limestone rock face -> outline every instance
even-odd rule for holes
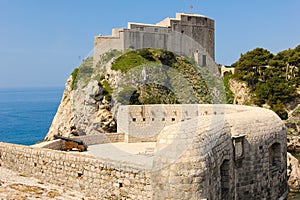
[[[45,138],[46,141],[54,139],[53,135],[59,135],[67,137],[74,136],[90,134],[96,134],[100,132],[104,132],[108,131],[113,132],[116,130],[115,122],[110,111],[110,107],[108,103],[105,99],[103,95],[103,89],[96,80],[90,81],[86,87],[80,87],[76,90],[72,90],[71,85],[73,80],[71,75],[67,82],[65,90],[59,107],[48,133]],[[80,85],[81,83],[77,83]]]
[[[56,114],[54,118],[48,133],[45,138],[46,141],[55,139],[53,137],[55,134],[60,135],[66,136],[67,137],[71,135],[71,133],[76,131],[76,129],[74,123],[74,111],[72,105],[72,98],[73,98],[71,86],[72,82],[72,76],[70,76],[67,81],[65,87],[65,91],[64,91],[62,99]]]
[[[250,91],[247,87],[246,83],[239,82],[233,79],[230,79],[229,81],[230,89],[233,92],[234,96],[234,100],[233,104],[244,105],[251,100]]]
[[[299,192],[300,190],[300,169],[299,162],[292,154],[288,153],[287,154],[287,164],[288,182],[289,186],[291,190],[291,191],[295,191]]]

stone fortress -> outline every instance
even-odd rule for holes
[[[128,23],[128,28],[116,28],[112,30],[112,36],[96,36],[94,39],[94,66],[98,63],[101,55],[108,51],[113,49],[118,50],[123,50],[131,48],[133,49],[154,48],[168,50],[180,55],[193,56],[196,62],[204,66],[211,64],[214,60],[215,56],[214,25],[214,20],[211,19],[202,15],[194,14],[177,13],[175,18],[167,18],[156,24]]]
[[[0,165],[18,171],[27,176],[33,176],[55,184],[81,191],[88,196],[92,196],[98,199],[208,199],[286,199],[289,189],[287,183],[286,129],[283,123],[275,113],[266,109],[255,107],[215,104],[185,104],[181,105],[124,105],[119,107],[117,117],[117,133],[105,133],[96,135],[76,136],[89,146],[87,153],[67,152],[60,151],[64,145],[64,141],[60,139],[46,142],[29,147],[4,143],[0,143]],[[191,14],[177,14],[176,19],[168,18],[155,25],[136,24],[131,23],[128,29],[114,29],[112,37],[97,36],[95,40],[94,65],[100,55],[111,49],[125,49],[158,48],[170,50],[176,53],[194,57],[198,63],[209,65],[208,59],[214,60],[214,21],[203,16]],[[178,31],[180,35],[172,31]]]

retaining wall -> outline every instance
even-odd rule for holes
[[[5,143],[0,143],[0,165],[7,168],[17,171],[27,176],[32,176],[44,181],[59,185],[80,191],[87,196],[92,196],[98,199],[112,199],[116,198],[133,199],[152,199],[152,187],[150,184],[150,174],[143,169],[145,167],[129,163],[114,162],[110,160],[98,159],[81,153],[63,152],[42,148],[30,147]]]

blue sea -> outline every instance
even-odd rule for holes
[[[0,89],[0,141],[18,144],[27,145],[31,145],[43,140],[48,131],[58,107],[63,93],[64,87],[59,88],[57,87],[55,88],[37,88],[15,89]]]

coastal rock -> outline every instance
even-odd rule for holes
[[[288,153],[287,154],[287,164],[288,182],[289,186],[291,191],[299,192],[300,190],[300,169],[299,162],[292,154]]]
[[[72,105],[72,99],[73,95],[72,94],[73,92],[71,86],[73,79],[72,81],[72,76],[70,76],[67,81],[65,87],[66,87],[60,104],[58,108],[57,112],[54,118],[48,133],[45,138],[46,141],[54,139],[54,135],[62,135],[68,137],[72,135],[73,132],[76,136],[76,127],[74,123],[74,115],[75,117],[74,111]]]
[[[287,149],[289,152],[300,153],[300,136],[287,135]]]
[[[250,92],[249,88],[248,88],[246,83],[244,83],[237,81],[233,79],[230,79],[229,82],[230,90],[233,92],[234,96],[233,104],[244,105],[246,105],[249,101],[250,103],[251,97]]]
[[[73,91],[71,87],[72,83],[72,76],[70,76],[67,82],[66,87],[61,102],[48,133],[45,138],[45,141],[53,140],[55,135],[67,137],[77,136],[89,134],[97,134],[109,131],[113,133],[116,129],[114,120],[110,111],[110,106],[105,104],[103,93],[103,88],[99,86],[97,81],[90,81],[86,87],[80,86],[80,82],[78,89],[74,90]]]

